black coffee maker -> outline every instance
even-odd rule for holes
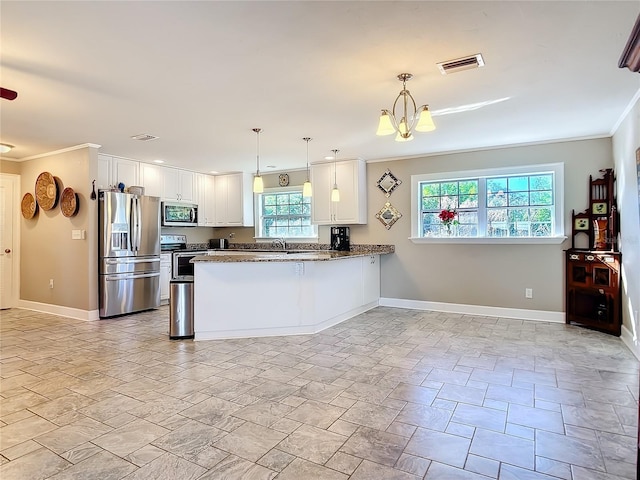
[[[331,227],[331,250],[340,251],[349,251],[350,247],[350,231],[349,227]]]

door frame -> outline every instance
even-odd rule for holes
[[[20,273],[19,269],[20,263],[20,239],[21,217],[21,209],[17,206],[21,204],[20,187],[21,175],[4,173],[0,173],[0,179],[9,181],[12,187],[14,212],[6,212],[5,218],[11,218],[12,222],[12,253],[11,264],[12,268],[11,289],[11,293],[8,304],[10,308],[17,308],[20,296]]]

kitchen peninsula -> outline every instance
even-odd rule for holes
[[[194,258],[194,328],[196,340],[316,333],[377,306],[380,294],[380,255],[394,253],[394,247],[390,245],[361,245],[352,247],[351,251],[338,252],[326,250],[304,251],[219,251],[212,255],[202,255]]]

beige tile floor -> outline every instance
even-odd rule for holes
[[[316,335],[217,341],[169,341],[167,334],[167,307],[158,310],[111,320],[86,322],[18,309],[1,311],[0,392],[0,479],[15,479],[236,479],[319,480],[440,479],[607,480],[635,478],[635,440],[637,429],[638,363],[618,338],[573,326],[386,308],[378,308]]]

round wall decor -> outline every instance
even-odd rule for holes
[[[47,172],[42,172],[38,177],[36,181],[35,188],[37,203],[44,210],[50,210],[56,206],[58,198],[58,188],[55,179],[51,173]]]
[[[37,211],[38,206],[34,197],[31,193],[26,193],[23,197],[21,203],[21,210],[22,214],[25,219],[32,219],[35,215]]]
[[[60,202],[60,206],[62,213],[65,217],[71,217],[77,214],[78,208],[78,199],[77,195],[72,188],[68,187],[63,190],[61,195]]]

